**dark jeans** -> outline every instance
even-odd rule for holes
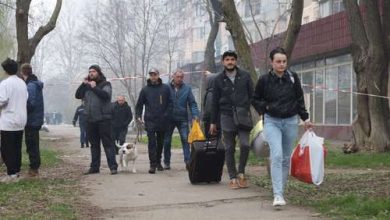
[[[222,114],[221,119],[222,138],[225,148],[225,159],[230,179],[237,178],[237,171],[235,159],[236,138],[237,136],[240,144],[240,156],[239,160],[238,173],[243,173],[244,175],[250,148],[249,143],[249,131],[245,131],[237,128],[234,123],[233,116],[223,115]]]
[[[178,130],[180,135],[182,146],[184,158],[184,162],[187,163],[190,161],[190,147],[188,141],[188,136],[189,132],[188,123],[187,121],[172,121],[169,128],[165,135],[164,142],[164,164],[169,165],[170,165],[171,151],[171,144],[173,132],[175,128],[175,126]]]
[[[121,128],[113,128],[113,136],[112,134],[114,142],[118,141],[120,144],[121,145],[125,143],[126,141],[126,136],[128,131],[128,127],[121,127],[123,128],[119,127]]]
[[[147,131],[148,141],[148,151],[150,163],[150,167],[154,168],[157,167],[158,164],[161,164],[161,159],[163,148],[165,131]]]
[[[79,124],[80,130],[80,141],[81,145],[85,145],[84,144],[88,145],[87,129],[87,123],[81,123]]]
[[[117,170],[118,165],[116,161],[115,154],[115,146],[112,140],[111,131],[111,120],[103,120],[105,121],[93,122],[88,122],[87,127],[88,138],[91,145],[91,155],[92,159],[90,169],[94,171],[99,171],[100,167],[101,151],[100,142],[102,142],[103,146],[105,152],[108,165],[111,170]]]
[[[28,126],[30,127],[25,127],[25,141],[27,152],[29,156],[30,165],[29,163],[30,168],[35,170],[39,169],[41,162],[40,156],[39,137],[39,133],[40,127],[32,127]]]
[[[23,130],[19,131],[1,131],[1,155],[4,162],[7,168],[7,173],[8,175],[12,175],[20,172],[22,155],[21,150],[22,148]]]

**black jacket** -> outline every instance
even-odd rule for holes
[[[167,130],[168,126],[167,126],[170,121],[170,114],[173,109],[173,103],[169,86],[162,83],[160,78],[157,84],[152,84],[149,78],[147,82],[147,86],[143,87],[140,93],[136,106],[136,118],[142,118],[143,106],[145,106],[144,120],[145,122],[145,129],[148,131],[163,131]]]
[[[120,106],[118,102],[114,102],[113,105],[113,115],[112,124],[113,128],[124,128],[128,127],[128,126],[131,121],[133,117],[131,109],[127,102]]]
[[[213,93],[213,97],[211,117],[211,123],[216,124],[218,120],[218,115],[222,114],[229,115],[233,115],[233,107],[246,107],[249,111],[253,93],[253,84],[249,73],[238,68],[234,84],[232,82],[226,75],[224,71],[218,74],[214,80]]]
[[[266,113],[273,117],[282,118],[286,118],[291,117],[297,114],[304,120],[308,119],[309,115],[305,107],[303,92],[298,75],[295,73],[290,71],[286,71],[282,77],[278,77],[272,70],[267,74],[261,76],[257,83],[256,87],[253,101],[253,105],[258,113],[262,114]]]
[[[104,76],[100,76],[100,79],[96,81],[96,85],[93,89],[89,84],[82,83],[77,90],[75,95],[77,99],[84,99],[85,105],[85,113],[87,117],[87,122],[97,122],[112,119],[112,111],[111,98],[112,90],[110,82],[108,82]]]
[[[73,119],[73,121],[72,121],[74,125],[76,124],[77,120],[79,120],[79,124],[85,126],[87,121],[86,119],[85,110],[85,106],[83,105],[79,105],[81,106],[78,106],[75,112]]]

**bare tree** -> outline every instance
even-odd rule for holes
[[[357,0],[344,0],[344,4],[347,12],[352,39],[352,47],[353,66],[356,74],[357,92],[364,94],[369,94],[381,96],[388,96],[388,89],[389,71],[390,57],[389,52],[390,46],[390,18],[389,13],[383,13],[382,19],[378,2],[383,2],[383,12],[388,12],[390,9],[390,1],[362,0],[359,2],[366,10],[360,10]],[[388,99],[362,95],[357,95],[357,117],[354,121],[352,126],[355,144],[361,149],[372,149],[381,152],[390,150],[390,119]]]
[[[297,39],[300,31],[302,20],[303,8],[304,4],[303,0],[293,0],[291,8],[291,13],[288,28],[281,45],[286,51],[288,57],[290,58]]]
[[[222,9],[224,17],[224,21],[226,22],[226,28],[230,33],[232,37],[235,48],[240,58],[240,65],[245,69],[250,72],[251,77],[254,82],[257,80],[257,74],[256,74],[252,59],[251,52],[250,48],[246,39],[245,32],[241,23],[241,20],[236,8],[234,0],[222,0]]]
[[[9,0],[4,1],[0,2],[0,59],[7,57],[12,50],[14,46],[14,42],[12,38],[13,38],[11,32],[11,12],[13,12],[14,8],[11,4]]]
[[[205,65],[204,69],[210,72],[215,73],[217,70],[215,62],[215,46],[214,46],[216,38],[218,34],[219,28],[219,23],[222,17],[222,9],[221,2],[217,0],[206,0],[207,5],[206,9],[209,15],[210,26],[211,26],[210,32],[207,41],[204,58]]]
[[[18,59],[17,59],[19,63],[31,62],[31,58],[34,56],[36,48],[44,36],[51,32],[55,28],[57,19],[61,9],[62,4],[62,0],[57,0],[55,8],[47,24],[39,28],[32,38],[29,38],[28,33],[29,35],[29,12],[30,8],[31,0],[16,0],[16,29],[18,48]]]

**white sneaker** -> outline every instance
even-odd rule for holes
[[[18,182],[19,180],[19,175],[17,174],[13,174],[11,175],[7,175],[3,177],[0,181],[0,182],[5,183]]]
[[[286,202],[282,196],[276,196],[274,197],[273,206],[282,206],[286,205]]]

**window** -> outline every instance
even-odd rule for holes
[[[245,5],[245,17],[249,17],[253,14],[254,16],[260,14],[261,10],[261,0],[246,0]],[[251,7],[252,9],[252,14],[251,11]]]
[[[349,92],[344,92],[340,91],[338,95],[338,124],[350,124],[351,122],[351,93]],[[339,74],[338,75],[338,80],[339,90],[351,91],[351,66],[352,65],[348,64],[347,65],[339,66],[338,69]]]
[[[323,104],[324,100],[323,98],[324,94],[324,90],[322,88],[324,87],[324,83],[323,70],[316,70],[315,77],[315,93],[314,102],[315,100],[314,107],[314,122],[318,124],[323,124],[323,110],[324,112]]]
[[[308,72],[302,73],[301,81],[302,87],[304,94],[305,100],[305,104],[309,113],[310,116],[314,115],[313,114],[314,100],[314,90],[313,88],[315,75],[313,71]]]
[[[337,90],[338,80],[338,69],[337,67],[333,67],[331,68],[327,68],[325,72],[325,84],[326,88],[325,95],[325,110],[326,108],[325,115],[325,124],[336,124],[337,122],[337,113],[336,115],[337,109],[337,91],[333,91],[333,90]]]
[[[321,18],[326,17],[331,15],[345,10],[343,0],[320,0],[319,3],[320,10],[320,14]]]

